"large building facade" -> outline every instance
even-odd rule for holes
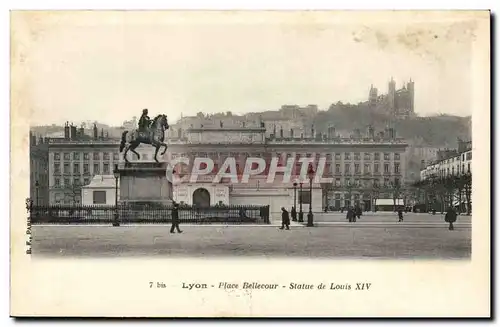
[[[357,138],[341,138],[335,135],[335,131],[331,128],[327,134],[320,134],[315,137],[293,136],[271,133],[272,137],[267,137],[266,128],[215,128],[206,127],[187,129],[185,137],[169,139],[169,160],[175,160],[184,156],[190,164],[174,167],[177,174],[184,175],[193,171],[194,158],[210,158],[214,163],[212,171],[195,178],[195,182],[185,181],[174,186],[174,196],[176,201],[194,205],[203,200],[207,204],[254,204],[271,205],[271,212],[278,212],[281,206],[291,208],[300,194],[300,182],[302,182],[302,199],[306,211],[311,197],[313,211],[320,211],[326,206],[338,208],[360,204],[366,211],[371,209],[376,198],[372,189],[385,190],[390,193],[390,185],[403,185],[406,167],[405,152],[407,145],[403,140],[396,138],[392,129],[377,134],[370,128]],[[241,175],[247,158],[263,158],[267,166],[260,174],[250,177],[246,183],[235,182],[228,179],[222,179],[214,184],[214,177],[220,170],[226,159],[231,157],[236,158],[236,171]],[[330,183],[323,183],[315,179],[312,184],[312,194],[309,181],[300,176],[301,164],[297,159],[306,157],[313,158],[313,167],[316,172],[323,166],[322,177],[331,179]],[[290,178],[284,181],[285,173],[278,173],[271,183],[268,179],[273,158],[284,158],[279,165],[284,166],[289,159],[294,159]],[[392,198],[392,195],[378,193],[377,198]],[[293,187],[294,182],[299,187]],[[312,130],[310,135],[316,134]]]
[[[316,133],[313,126],[307,133],[295,133],[293,126],[286,135],[282,128],[276,130],[263,126],[227,126],[223,125],[189,127],[181,132],[169,132],[167,141],[168,151],[160,161],[168,161],[173,163],[181,158],[187,159],[187,164],[174,165],[175,176],[180,177],[191,174],[196,158],[211,158],[215,166],[210,172],[186,179],[174,184],[173,196],[175,201],[187,204],[210,205],[226,205],[243,204],[270,205],[272,212],[277,213],[281,207],[291,208],[295,202],[298,208],[301,198],[304,212],[308,210],[310,202],[314,211],[321,211],[326,206],[338,208],[355,205],[359,205],[370,211],[375,201],[373,189],[390,192],[390,185],[403,184],[406,166],[405,153],[407,146],[404,140],[397,138],[392,128],[376,134],[372,127],[347,139],[336,134],[333,127],[326,133]],[[82,194],[85,204],[109,204],[111,200],[101,201],[92,192],[111,193],[113,166],[123,161],[123,154],[119,152],[119,141],[97,136],[96,130],[92,137],[79,137],[49,138],[45,140],[47,176],[47,202],[51,204],[69,204],[82,203]],[[247,158],[261,158],[267,163],[264,170],[242,183],[241,176]],[[215,182],[214,177],[228,158],[235,158],[238,180],[225,177]],[[305,157],[310,158],[314,171],[329,182],[314,179],[312,183],[301,173],[302,165],[297,159]],[[292,160],[290,178],[286,179],[284,172],[277,172],[274,179],[268,178],[274,158],[280,158],[275,164],[283,168]],[[140,161],[153,162],[154,148],[148,145],[141,145],[137,149],[141,156]],[[131,162],[140,160],[130,151],[127,157]],[[377,194],[378,198],[391,198],[390,194]]]
[[[89,184],[95,175],[111,175],[114,164],[118,162],[119,152],[119,141],[104,137],[104,131],[99,137],[97,128],[94,125],[93,136],[85,135],[83,128],[78,129],[74,126],[65,125],[64,137],[41,137],[37,140],[35,136],[31,135],[31,173],[30,177],[31,191],[30,197],[40,204],[58,204],[63,205],[80,204],[82,200],[82,187]]]

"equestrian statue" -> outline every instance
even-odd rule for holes
[[[167,117],[165,114],[160,114],[151,120],[148,115],[148,109],[144,109],[139,121],[137,129],[132,129],[130,132],[126,130],[122,133],[120,148],[120,152],[123,152],[123,158],[128,164],[127,153],[129,150],[136,154],[139,160],[141,155],[134,150],[142,143],[145,144],[149,144],[156,148],[154,158],[156,162],[158,162],[157,155],[161,146],[166,147],[161,154],[163,156],[167,149],[167,145],[164,141],[165,137],[165,131],[169,129]]]

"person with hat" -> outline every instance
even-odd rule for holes
[[[143,111],[138,123],[139,131],[142,132],[147,132],[150,124],[150,118],[148,115],[148,109],[143,109]]]

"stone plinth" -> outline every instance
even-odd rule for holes
[[[119,166],[120,178],[120,203],[154,202],[164,204],[172,204],[172,183],[167,178],[168,165],[165,163],[143,162],[123,164]]]

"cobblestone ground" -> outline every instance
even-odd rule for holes
[[[454,231],[449,231],[439,216],[440,224],[428,224],[424,223],[405,226],[406,222],[399,226],[385,225],[383,219],[375,227],[360,222],[350,225],[337,226],[319,223],[317,227],[309,228],[297,224],[293,224],[290,231],[280,230],[275,226],[211,226],[181,225],[182,234],[169,234],[169,226],[160,225],[126,226],[115,227],[107,226],[33,226],[33,256],[84,257],[145,257],[150,256],[165,257],[307,257],[347,259],[351,258],[382,259],[469,259],[471,254],[471,230],[470,223],[459,223]]]

